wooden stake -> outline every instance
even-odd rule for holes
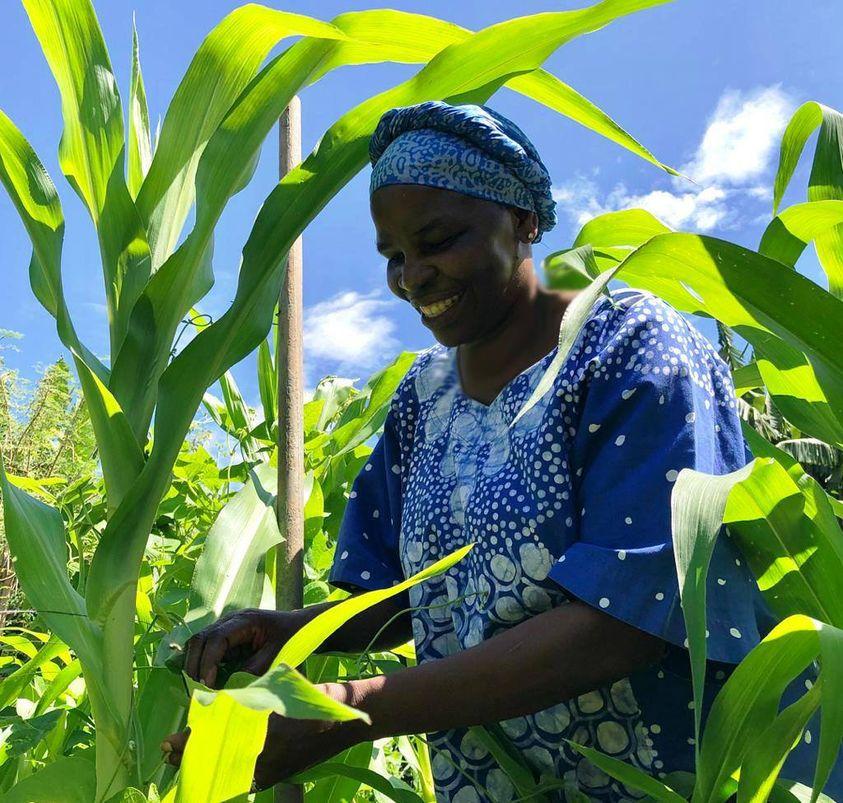
[[[303,421],[303,336],[302,313],[302,240],[300,236],[293,244],[288,255],[286,274],[279,300],[278,335],[278,461],[276,514],[280,531],[285,539],[276,550],[276,610],[294,610],[303,606],[303,534],[304,522],[302,493],[304,476]],[[295,95],[279,121],[279,179],[283,177],[301,162],[301,106],[299,97]],[[303,787],[280,783],[275,789],[275,803],[302,803]]]

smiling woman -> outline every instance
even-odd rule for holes
[[[351,593],[392,587],[472,542],[474,547],[464,560],[337,631],[327,649],[358,652],[377,636],[383,648],[414,638],[418,667],[323,687],[332,697],[368,713],[372,723],[331,723],[320,729],[275,717],[256,776],[267,785],[361,741],[412,733],[428,733],[438,802],[506,803],[524,795],[499,763],[501,756],[472,726],[499,723],[498,735],[533,776],[551,784],[544,800],[583,799],[619,802],[641,793],[605,773],[569,743],[592,747],[657,777],[694,769],[694,706],[686,635],[677,582],[671,528],[671,492],[682,468],[720,475],[740,469],[752,458],[741,433],[730,370],[708,341],[672,307],[649,292],[629,287],[598,297],[550,388],[526,414],[514,420],[556,355],[562,317],[575,296],[543,288],[536,275],[530,246],[556,223],[549,176],[531,143],[518,127],[486,107],[432,101],[384,113],[371,140],[371,212],[391,291],[415,307],[438,342],[418,356],[392,399],[381,438],[354,483],[340,529],[330,581]],[[718,539],[708,577],[708,663],[704,699],[707,706],[768,624],[756,619],[757,587],[730,539]],[[188,672],[213,682],[218,660],[234,645],[251,645],[253,669],[260,672],[286,639],[326,606],[294,613],[242,612],[194,639],[188,650]],[[808,780],[807,744],[794,751],[787,768],[789,777]]]

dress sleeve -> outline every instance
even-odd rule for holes
[[[640,629],[681,647],[687,645],[672,546],[670,496],[679,471],[686,467],[719,476],[744,466],[749,458],[740,427],[729,370],[707,340],[666,303],[649,294],[618,314],[620,318],[588,363],[582,387],[584,399],[570,454],[578,521],[572,522],[577,537],[552,567],[549,576],[573,596]],[[732,541],[721,531],[712,558],[707,583],[708,659],[736,664],[759,640],[755,611],[756,585]]]
[[[383,433],[362,469],[354,481],[340,527],[332,568],[329,574],[329,582],[335,586],[349,591],[387,588],[405,579],[399,556],[399,534],[401,518],[401,453],[394,414],[392,407],[386,419]]]

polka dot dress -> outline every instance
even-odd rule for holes
[[[330,582],[349,590],[383,588],[408,577],[469,542],[476,544],[468,556],[444,575],[414,587],[403,599],[410,606],[418,660],[431,661],[472,646],[574,597],[665,640],[671,646],[661,664],[548,709],[500,723],[503,733],[536,774],[560,780],[568,787],[547,799],[564,800],[576,791],[593,800],[619,801],[639,797],[571,750],[565,739],[594,747],[655,775],[693,768],[693,703],[671,541],[670,494],[679,472],[686,467],[718,475],[738,469],[752,459],[742,438],[729,370],[706,338],[666,303],[646,291],[627,288],[597,300],[551,390],[513,427],[509,426],[554,357],[556,349],[513,379],[488,406],[463,394],[456,369],[456,349],[436,345],[419,355],[394,396],[380,440],[354,484],[339,536]],[[709,670],[706,706],[731,669],[759,640],[754,582],[728,539],[720,538],[713,557],[708,586]],[[430,734],[433,772],[439,803],[504,803],[519,797],[512,783],[483,745],[464,729]]]

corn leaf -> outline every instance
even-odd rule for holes
[[[275,517],[276,482],[275,469],[268,464],[261,464],[250,472],[246,483],[223,508],[207,535],[202,553],[196,562],[190,588],[189,609],[184,618],[184,624],[177,627],[169,637],[162,640],[159,661],[179,652],[189,637],[230,611],[260,606],[265,572],[264,562],[267,551],[282,540]]]
[[[690,656],[694,699],[695,751],[698,759],[699,751],[703,689],[705,674],[706,649],[706,584],[710,561],[717,539],[721,532],[725,507],[733,488],[748,478],[762,465],[761,461],[753,461],[739,470],[723,475],[712,475],[685,468],[679,473],[671,495],[671,525],[676,569]]]
[[[349,775],[326,773],[320,771],[324,764],[312,768],[304,773],[289,779],[290,784],[301,784],[308,781],[313,781],[312,785],[307,791],[308,803],[340,803],[354,799],[362,783]],[[328,764],[332,765],[339,764],[345,767],[368,769],[372,760],[373,746],[371,742],[358,744],[334,757]]]
[[[597,767],[612,777],[630,787],[635,788],[645,793],[650,799],[664,803],[679,803],[686,800],[667,785],[637,768],[620,760],[604,754],[595,749],[569,741],[570,746],[587,758]]]
[[[468,544],[402,582],[385,589],[371,591],[354,596],[330,608],[309,622],[292,636],[285,644],[273,662],[273,666],[284,664],[297,667],[307,658],[333,633],[355,615],[383,601],[396,595],[429,578],[439,575],[461,560],[474,545]]]
[[[619,266],[602,274],[576,296],[566,309],[560,327],[557,353],[541,377],[532,393],[509,425],[512,427],[537,404],[540,399],[553,387],[554,380],[563,367],[575,343],[597,300],[602,294],[607,293],[606,287],[619,268]],[[590,253],[587,246],[585,252],[587,258]]]
[[[145,88],[140,63],[137,29],[133,19],[133,43],[128,116],[129,125],[128,140],[127,185],[132,198],[136,198],[152,160],[152,148],[150,137],[149,116]]]
[[[121,103],[107,50],[90,0],[24,0],[25,8],[60,92],[64,129],[59,151],[59,159],[62,170],[89,210],[98,232],[109,320],[112,354],[116,354],[125,335],[129,314],[150,273],[150,258],[146,235],[126,185],[124,174],[124,133]]]
[[[732,373],[732,377],[736,396],[740,397],[749,391],[763,387],[763,379],[760,374],[757,364],[753,361],[744,366],[735,369]]]
[[[64,534],[64,525],[59,511],[43,503],[10,484],[0,457],[0,487],[2,491],[5,535],[14,559],[15,573],[31,605],[38,610],[41,617],[61,640],[72,647],[85,660],[98,665],[99,634],[86,615],[84,599],[72,586],[67,575],[67,547]]]
[[[41,668],[46,664],[67,651],[65,644],[56,636],[52,635],[47,642],[38,648],[37,652],[33,655],[23,664],[0,681],[0,710],[14,704]]]
[[[3,796],[3,803],[33,803],[37,801],[49,801],[53,803],[89,803],[96,799],[96,788],[94,764],[86,755],[80,754],[70,757],[62,757],[50,763],[41,770],[19,782]]]
[[[143,453],[119,404],[106,386],[88,367],[82,358],[74,353],[74,359],[87,404],[87,409],[95,434],[106,488],[109,512],[115,510],[139,475],[144,463]]]
[[[748,479],[734,489],[726,507],[724,518],[758,582],[759,587],[773,610],[782,617],[797,613],[803,613],[837,626],[843,625],[843,602],[838,589],[843,563],[843,535],[827,507],[811,485],[800,487],[779,460],[780,450],[758,450],[763,461]],[[753,448],[757,438],[749,441]]]
[[[818,657],[822,666],[832,673],[843,632],[805,616],[797,615],[788,618],[775,627],[735,669],[713,702],[706,724],[697,770],[697,784],[693,799],[694,803],[725,800],[729,793],[726,783],[748,756],[748,750],[754,736],[768,728],[775,720],[782,695],[788,684]],[[836,709],[839,705],[822,689],[823,705],[830,704]],[[765,683],[759,683],[758,678],[764,678]],[[822,791],[815,786],[815,793]]]
[[[469,732],[482,746],[486,748],[497,764],[508,776],[518,793],[519,797],[538,803],[547,803],[547,797],[539,790],[532,770],[525,760],[524,756],[508,739],[498,723],[494,723],[486,726],[474,726],[469,728]]]
[[[55,318],[59,337],[65,345],[83,355],[86,362],[102,381],[107,381],[108,372],[89,350],[80,343],[65,302],[61,273],[61,256],[64,231],[64,218],[57,192],[43,165],[23,135],[6,115],[0,111],[0,179],[14,204],[30,238],[33,248],[33,254],[29,269],[31,286],[34,294],[43,307]]]
[[[191,734],[183,755],[179,781],[174,797],[175,803],[203,803],[233,799],[251,788],[255,761],[263,747],[269,713],[240,706],[230,695],[218,694],[208,706],[197,702],[191,703],[187,724]],[[225,732],[226,739],[219,739],[219,731]]]
[[[326,59],[308,84],[312,84],[332,69],[338,66],[386,61],[409,63],[422,63],[431,59],[445,47],[466,40],[473,32],[453,23],[433,17],[390,9],[380,9],[371,11],[352,12],[338,16],[332,22],[349,36],[351,41],[341,43]],[[545,70],[538,69],[531,73],[512,78],[505,84],[508,88],[547,106],[626,149],[671,174],[678,175],[675,170],[662,163],[609,116],[575,90]],[[378,46],[377,51],[371,48],[372,43]]]
[[[341,420],[331,434],[329,440],[332,446],[334,456],[346,454],[365,442],[382,427],[392,398],[398,385],[407,372],[417,355],[413,352],[402,352],[392,363],[369,379],[362,393],[365,398],[365,406],[348,422]]]
[[[797,204],[787,208],[774,218],[764,231],[759,247],[758,252],[793,267],[809,243],[843,223],[843,200],[825,200]],[[833,278],[829,275],[829,282]]]
[[[843,352],[838,348],[839,332],[843,330],[843,303],[804,277],[776,261],[739,246],[709,237],[678,233],[656,235],[624,260],[618,278],[653,292],[679,310],[713,317],[730,327],[755,347],[757,367],[768,389],[785,416],[805,432],[833,444],[843,444]],[[811,309],[813,314],[807,317],[792,314],[798,309]]]
[[[190,64],[171,102],[164,120],[152,163],[137,199],[139,210],[149,231],[154,267],[158,268],[172,252],[194,198],[196,169],[206,144],[241,93],[253,78],[269,51],[283,38],[298,35],[342,40],[343,34],[329,24],[303,15],[279,11],[255,4],[249,4],[233,10],[208,34]],[[202,109],[203,114],[196,114],[196,109]]]
[[[767,801],[784,762],[790,752],[800,739],[807,723],[820,704],[820,685],[814,685],[809,691],[781,712],[775,719],[772,724],[754,738],[752,746],[748,749],[748,757],[741,768],[737,797],[738,803],[763,803]]]
[[[183,756],[176,799],[177,803],[204,803],[211,800],[227,800],[250,789],[256,760],[263,747],[269,713],[301,719],[329,719],[343,721],[362,718],[367,720],[366,715],[327,696],[295,670],[280,664],[258,679],[238,673],[231,678],[230,683],[248,683],[240,688],[230,688],[216,692],[195,684],[188,719],[191,735]],[[209,760],[214,762],[213,770],[209,772]]]
[[[774,214],[776,214],[784,193],[794,172],[808,137],[819,127],[819,134],[809,179],[808,194],[809,201],[822,201],[843,200],[843,116],[837,111],[821,104],[810,101],[805,103],[795,112],[784,133],[781,144],[779,164],[774,186]],[[828,277],[830,292],[839,298],[843,298],[843,225],[839,224],[815,237],[815,244],[819,260]]]
[[[278,392],[278,379],[269,345],[267,340],[263,340],[259,345],[257,363],[259,392],[268,434],[277,418]]]
[[[301,783],[305,781],[332,780],[335,784],[339,779],[348,778],[353,779],[359,785],[364,785],[378,792],[384,797],[399,803],[423,803],[423,799],[415,792],[394,786],[391,780],[366,767],[357,766],[344,762],[330,761],[321,764],[290,780],[295,783]],[[314,803],[339,803],[343,800],[348,800],[348,797],[314,795],[309,790],[308,799],[313,798]]]

